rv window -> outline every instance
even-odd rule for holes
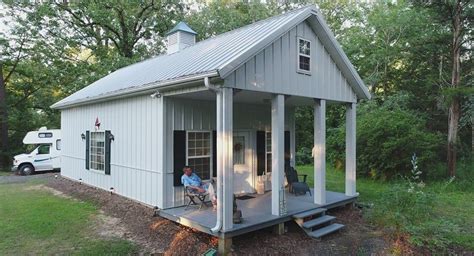
[[[52,133],[39,133],[38,136],[40,138],[49,138],[53,137]]]
[[[56,150],[61,150],[61,140],[59,139],[57,140],[56,141]]]
[[[90,166],[91,169],[99,171],[104,171],[105,169],[105,132],[90,132]]]
[[[211,165],[212,161],[211,156],[211,132],[187,132],[187,165],[191,167],[200,178],[204,180],[210,179]]]
[[[38,154],[49,154],[50,152],[50,145],[40,145],[38,148]]]

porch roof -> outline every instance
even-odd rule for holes
[[[158,56],[117,70],[58,102],[50,107],[60,109],[107,99],[130,96],[139,92],[143,93],[154,89],[194,81],[201,80],[205,77],[218,77],[223,79],[240,66],[249,58],[263,49],[293,27],[307,19],[330,54],[356,93],[359,98],[370,98],[370,94],[364,84],[325,23],[324,19],[316,7],[311,5],[254,23],[222,34],[197,43],[176,53]]]

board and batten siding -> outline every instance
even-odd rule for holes
[[[342,102],[356,102],[357,98],[354,92],[329,54],[317,37],[313,30],[306,22],[302,22],[247,61],[241,66],[224,79],[224,85],[240,89],[284,94],[330,100]],[[302,74],[297,72],[298,48],[298,37],[311,41],[311,75]]]
[[[182,205],[184,202],[183,187],[173,187],[173,170],[181,171],[179,166],[176,170],[173,165],[173,130],[179,130],[214,131],[216,122],[216,110],[215,101],[205,101],[184,99],[169,97],[164,97],[165,111],[165,154],[164,171],[160,169],[162,158],[159,157],[159,147],[161,143],[158,136],[159,126],[163,124],[159,120],[160,100],[152,98],[146,95],[61,110],[62,148],[62,175],[76,181],[80,179],[85,183],[108,191],[113,186],[115,193],[154,206],[165,208]],[[102,172],[85,169],[85,141],[80,136],[88,130],[94,131],[96,118],[99,118],[101,131],[108,130],[114,135],[114,139],[111,143],[111,175],[106,175]],[[246,130],[255,131],[260,130],[271,131],[271,123],[270,105],[255,105],[234,103],[234,130]],[[285,117],[285,130],[290,130],[292,134],[292,153],[294,157],[294,109],[288,106]],[[163,172],[165,177],[163,186],[161,182]],[[164,195],[160,195],[161,191],[165,191]]]
[[[173,130],[179,130],[212,131],[216,129],[216,105],[215,101],[204,101],[174,98],[167,98],[166,103],[166,132],[168,135],[166,138],[166,151],[173,152]],[[234,103],[234,122],[233,127],[234,131],[239,130],[246,130],[255,131],[260,130],[271,131],[271,118],[270,105],[258,105]],[[165,166],[166,166],[165,189],[164,207],[172,207],[179,206],[184,204],[184,194],[183,187],[173,187],[173,171],[177,171],[181,172],[181,167],[173,167],[173,156],[170,152],[167,156]],[[285,129],[294,134],[294,112],[294,108],[287,108],[285,115]],[[292,153],[294,157],[294,136],[293,134],[291,143]]]
[[[160,205],[158,182],[162,171],[157,169],[162,159],[156,157],[158,151],[157,130],[159,124],[157,118],[159,102],[147,95],[61,110],[62,146],[61,167],[61,174],[76,181],[80,179],[85,183],[108,191],[113,186],[115,193],[153,206]],[[111,175],[106,175],[102,172],[85,169],[85,141],[80,136],[88,130],[94,131],[96,118],[100,119],[100,131],[111,130],[115,140],[111,142]]]

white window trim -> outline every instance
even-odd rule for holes
[[[89,144],[89,170],[98,173],[106,175],[105,174],[105,139],[106,141],[105,135],[105,131],[90,131]],[[103,134],[104,142],[104,170],[100,170],[94,169],[92,167],[92,134],[95,133],[101,133]]]
[[[213,177],[213,154],[212,156],[213,148],[213,135],[212,130],[186,130],[186,150],[185,148],[186,156],[186,166],[190,165],[189,164],[188,160],[190,159],[201,158],[209,157],[210,161],[209,179],[202,180],[205,181],[210,181]],[[189,133],[194,133],[197,132],[206,132],[210,134],[210,150],[208,155],[194,156],[188,156],[188,152],[189,146],[188,147],[189,137]]]
[[[313,42],[310,40],[305,38],[299,37],[297,37],[297,48],[296,46],[297,53],[296,58],[297,68],[297,72],[300,73],[307,75],[311,75],[312,67],[312,55],[311,57],[313,50],[312,52],[313,46],[312,48]],[[310,43],[310,55],[305,55],[307,54],[300,53],[299,44],[300,40],[302,40],[306,41]],[[309,72],[308,70],[300,69],[299,57],[301,56],[308,57],[310,61],[309,62]]]
[[[272,152],[271,148],[269,152],[267,149],[268,148],[267,141],[269,134],[270,136],[270,142],[271,140],[271,131],[265,131],[265,171],[264,173],[265,175],[272,172],[270,171],[269,173],[268,162],[268,154],[271,154],[272,156]]]

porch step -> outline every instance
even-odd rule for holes
[[[297,219],[301,219],[315,215],[322,214],[320,213],[324,213],[328,210],[324,208],[318,208],[316,209],[300,213],[293,215],[293,218]]]
[[[332,224],[308,233],[309,236],[316,238],[321,238],[321,237],[329,234],[339,230],[343,228],[344,226],[343,224],[335,223]]]
[[[313,219],[309,221],[303,222],[302,227],[308,229],[327,223],[335,219],[336,219],[336,217],[328,215],[323,215],[323,216]]]

